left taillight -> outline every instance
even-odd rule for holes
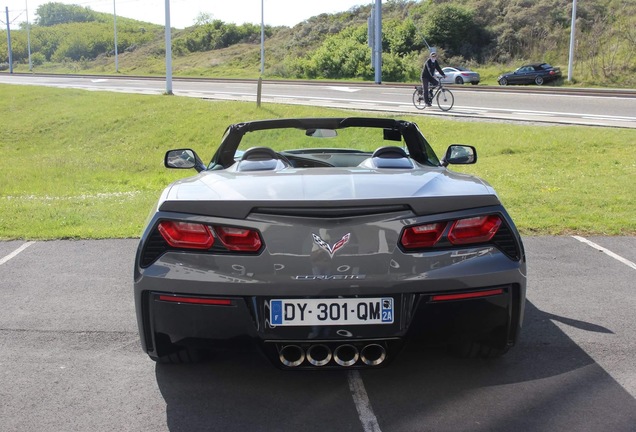
[[[207,250],[213,247],[218,252],[228,251],[237,252],[258,252],[262,246],[262,241],[259,232],[253,229],[242,228],[216,225],[212,226],[200,223],[173,221],[162,221],[158,224],[157,229],[167,244],[173,248],[188,249]]]
[[[158,230],[164,239],[170,246],[178,248],[197,249],[209,249],[214,243],[214,237],[208,226],[203,224],[175,221],[161,221],[158,226]]]
[[[224,246],[228,249],[233,251],[252,252],[256,252],[261,248],[262,244],[260,237],[257,231],[249,229],[229,227],[215,226],[214,229]]]

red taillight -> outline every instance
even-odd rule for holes
[[[448,239],[452,244],[459,245],[484,242],[490,241],[494,237],[502,222],[499,216],[495,215],[490,215],[457,220],[453,224],[448,235]]]
[[[165,295],[160,295],[159,298],[160,301],[164,301],[178,303],[199,304],[204,305],[208,305],[231,306],[231,299],[214,299],[210,298],[190,297],[177,296]]]
[[[431,297],[431,301],[443,301],[458,300],[475,298],[486,297],[503,294],[503,289],[493,289],[491,290],[480,291],[474,292],[453,294],[435,295]]]
[[[441,222],[439,223],[435,223],[410,227],[406,228],[403,232],[401,239],[402,246],[406,249],[415,249],[434,246],[440,239],[446,227],[446,222]]]
[[[215,226],[214,228],[219,238],[226,248],[233,251],[252,252],[256,252],[261,248],[262,244],[258,231],[247,229],[228,227]]]
[[[163,221],[158,225],[158,229],[162,236],[170,246],[179,248],[198,249],[209,249],[214,243],[214,238],[208,226],[198,223],[193,223],[173,221]]]

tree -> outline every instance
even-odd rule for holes
[[[68,5],[61,3],[47,3],[39,6],[36,10],[36,14],[38,17],[36,20],[36,25],[45,26],[51,26],[59,24],[78,22],[88,22],[98,20],[95,14],[91,9],[75,5]]]
[[[424,32],[428,41],[431,46],[439,46],[444,48],[448,55],[461,55],[470,57],[472,53],[476,52],[484,45],[489,44],[489,38],[487,32],[475,24],[472,11],[464,6],[459,6],[452,4],[443,4],[431,8],[425,19],[425,25]]]

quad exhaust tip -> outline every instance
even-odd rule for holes
[[[323,344],[318,344],[316,345],[312,345],[308,348],[306,357],[309,363],[315,366],[323,366],[327,364],[332,358],[332,354],[331,349],[327,346]]]
[[[386,357],[386,349],[382,345],[378,344],[369,344],[364,347],[361,351],[361,360],[367,365],[371,366],[375,366],[379,365],[385,361]]]
[[[309,346],[306,351],[299,345],[294,344],[284,345],[279,352],[279,359],[284,366],[292,368],[302,365],[305,360],[311,365],[317,367],[321,367],[330,363],[332,359],[338,365],[344,367],[349,367],[354,365],[360,360],[365,366],[377,366],[381,364],[386,360],[387,354],[386,349],[383,345],[376,343],[366,344],[360,351],[355,345],[349,344],[343,344],[339,345],[332,351],[328,345],[324,344],[314,344]]]
[[[279,358],[282,364],[289,367],[294,367],[298,366],[304,362],[305,358],[305,354],[301,347],[297,345],[287,345],[282,347],[279,354]]]
[[[351,366],[356,363],[359,357],[359,352],[357,348],[353,345],[348,344],[344,344],[337,347],[334,352],[334,360],[338,365],[346,367]]]

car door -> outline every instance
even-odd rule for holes
[[[509,80],[509,82],[513,82],[516,84],[526,84],[533,81],[532,74],[533,68],[530,66],[523,66],[515,72],[512,80]]]
[[[444,83],[453,83],[456,75],[456,70],[450,67],[446,67],[442,69],[447,78],[443,78],[438,72],[435,73],[435,77],[439,80]]]

